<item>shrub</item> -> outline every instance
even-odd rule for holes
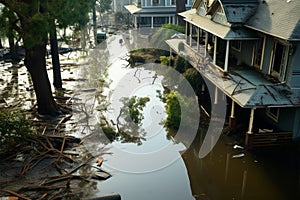
[[[181,42],[178,44],[178,49],[179,51],[183,51],[184,49],[184,44],[185,43]]]
[[[26,118],[24,112],[20,111],[17,111],[11,112],[1,109],[0,112],[0,154],[5,153],[11,150],[11,148],[14,148],[17,144],[21,143],[23,138],[28,135],[33,133],[33,131],[31,128],[30,123]]]
[[[183,26],[171,24],[163,24],[162,27],[167,29],[171,29],[184,34],[185,32],[185,27]]]

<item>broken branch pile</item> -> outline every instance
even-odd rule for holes
[[[102,170],[99,165],[99,157],[98,160],[94,156],[90,156],[87,158],[80,159],[79,152],[70,150],[71,148],[75,148],[81,141],[81,139],[71,136],[61,135],[45,135],[31,135],[25,138],[27,146],[22,148],[15,154],[4,160],[6,161],[18,158],[19,164],[19,171],[13,176],[19,176],[21,179],[25,177],[31,181],[21,184],[19,188],[1,187],[3,188],[0,192],[0,196],[10,195],[22,199],[52,199],[75,198],[82,197],[82,192],[79,183],[87,184],[91,184],[91,179],[104,180],[110,177],[110,174]],[[97,161],[99,167],[88,164],[93,160]],[[84,167],[97,169],[97,171],[89,169],[83,169]],[[87,171],[90,173],[77,172],[81,170],[85,172]]]

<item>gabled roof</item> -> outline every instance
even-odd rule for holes
[[[291,41],[300,41],[300,0],[214,0],[211,5],[211,0],[209,2],[210,8],[209,6],[208,14],[212,15],[217,9],[220,5],[223,8],[227,19],[229,23],[242,23],[246,26],[257,31],[259,31],[272,36]],[[195,0],[192,8],[197,8],[201,2],[207,0]]]
[[[255,32],[251,30],[244,27],[232,27],[213,22],[209,17],[205,17],[201,16],[196,13],[196,9],[191,9],[191,10],[180,13],[178,14],[185,18],[185,20],[192,24],[221,38],[227,40],[251,40],[256,39],[258,38]]]
[[[282,39],[293,41],[300,41],[300,0],[259,0],[259,5],[257,10],[253,17],[250,18],[246,25],[251,28]]]
[[[208,15],[209,14],[213,15],[216,11],[220,5],[223,9],[225,13],[228,22],[231,23],[245,23],[255,12],[259,3],[258,0],[215,0],[211,6],[208,11]]]

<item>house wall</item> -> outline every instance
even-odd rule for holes
[[[271,59],[273,44],[274,39],[272,38],[274,37],[266,36],[265,47],[264,55],[263,55],[262,72],[264,74],[269,74],[270,63]]]
[[[289,67],[287,79],[287,84],[292,88],[300,88],[300,42],[295,42],[297,43],[293,43],[293,47],[290,51],[289,62]]]
[[[249,41],[243,41],[242,43],[242,47],[240,58],[238,61],[239,63],[241,62],[249,66],[253,65],[252,64],[252,60],[253,46],[253,42],[255,42],[251,40]]]
[[[172,5],[171,2],[173,0],[159,0],[159,5],[153,7],[161,6],[166,7],[175,7],[175,5]],[[143,8],[146,7],[150,7],[152,6],[151,2],[154,0],[140,0],[142,1],[141,3],[143,4],[141,4]],[[186,6],[189,7],[192,5],[193,1],[194,0],[187,0],[187,2]]]
[[[278,121],[276,121],[267,115],[266,109],[264,108],[262,109],[257,109],[257,116],[259,119],[259,121],[263,122],[263,123],[281,131],[294,131],[294,128],[295,120],[292,120],[295,118],[296,114],[296,109],[294,108],[280,108]],[[298,110],[298,111],[300,115],[299,108]],[[298,117],[298,121],[299,123],[299,119]]]
[[[300,138],[300,108],[296,108],[295,111],[294,125],[293,130],[293,137],[296,138]]]

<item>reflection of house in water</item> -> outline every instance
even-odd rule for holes
[[[125,6],[125,7],[129,12],[131,17],[132,23],[136,28],[139,27],[159,27],[163,24],[176,24],[177,20],[176,13],[176,1],[174,0],[132,0],[132,4],[130,5]],[[193,0],[186,0],[186,8],[190,10]]]
[[[179,14],[186,20],[186,39],[173,39],[166,41],[174,52],[188,55],[190,62],[202,75],[207,82],[212,85],[215,91],[214,102],[217,103],[219,98],[225,95],[230,102],[229,109],[229,123],[232,127],[241,122],[247,125],[245,141],[247,145],[271,145],[300,137],[300,90],[300,43],[300,1],[250,0],[195,0],[191,10]],[[178,44],[184,42],[184,51],[179,51]]]

